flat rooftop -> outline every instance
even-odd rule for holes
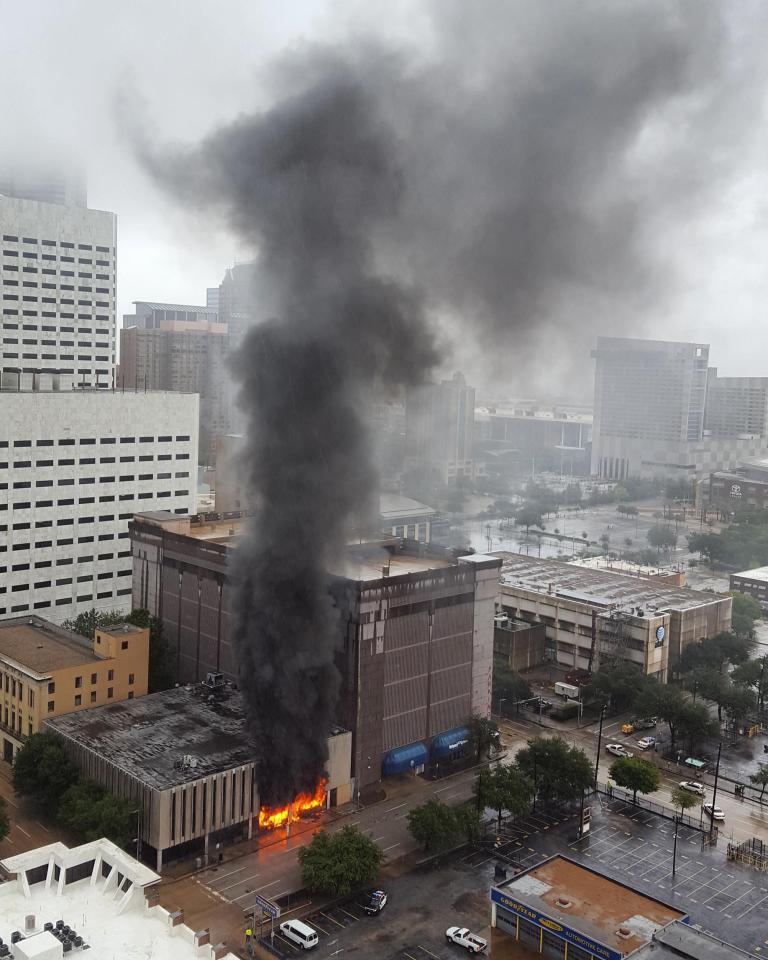
[[[248,732],[244,705],[239,691],[228,683],[215,692],[203,684],[181,686],[162,692],[45,720],[47,728],[109,759],[139,781],[155,789],[162,790],[254,761]]]
[[[599,570],[608,570],[630,576],[651,577],[675,575],[679,572],[677,568],[647,565],[619,559],[611,559],[604,556],[598,556],[579,559],[569,560],[570,565]]]
[[[160,881],[160,877],[111,843],[103,839],[70,849],[60,842],[2,860],[3,869],[17,878],[0,884],[0,936],[8,945],[15,930],[25,934],[25,919],[31,915],[35,926],[15,950],[16,957],[86,957],[90,960],[149,960],[211,960],[211,947],[195,947],[192,930],[184,926],[171,927],[166,910],[157,906],[149,909],[145,908],[145,890]],[[42,929],[46,922],[55,924],[59,919],[83,938],[88,950],[76,948],[64,954],[60,943]],[[113,867],[121,874],[121,893],[116,894],[116,886],[105,891],[105,873],[100,869],[95,885],[91,883],[91,872],[98,856],[107,870]],[[66,877],[68,871],[82,870],[82,879],[65,881],[60,893],[57,883],[45,884],[45,875],[50,859]],[[20,879],[26,871],[29,884],[26,893]],[[235,955],[228,951],[223,960],[235,960]],[[124,894],[129,899],[121,911],[121,898]]]
[[[556,560],[540,559],[507,552],[496,552],[494,556],[502,558],[501,579],[502,594],[505,586],[606,608],[615,609],[638,616],[651,617],[668,610],[686,610],[728,599],[726,595],[715,594],[674,587],[653,581],[605,570],[595,570]]]
[[[747,578],[760,581],[768,581],[768,566],[765,566],[742,571],[732,574],[732,576]]]
[[[643,947],[633,956],[633,960],[680,960],[685,957],[694,960],[744,960],[756,956],[718,939],[688,924],[677,921],[656,933],[652,942]]]
[[[239,693],[229,684],[215,694],[205,685],[199,685],[183,686],[138,698],[49,719],[46,723],[48,728],[108,758],[133,777],[151,787],[162,790],[253,761],[242,700]]]
[[[27,617],[0,621],[0,654],[41,677],[49,675],[54,670],[97,662],[101,660],[92,650],[90,643],[87,639],[38,617]]]
[[[419,518],[436,515],[437,511],[432,507],[412,498],[397,494],[383,493],[379,497],[379,507],[380,515],[385,519],[404,518]]]
[[[683,919],[687,914],[663,902],[644,895],[562,856],[555,856],[540,865],[495,888],[501,893],[555,920],[585,936],[625,955],[651,940],[656,931],[673,921]],[[557,898],[563,898],[572,904],[566,908],[557,906]],[[629,931],[626,937],[619,933],[620,928]]]

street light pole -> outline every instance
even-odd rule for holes
[[[598,774],[602,736],[604,719],[606,708],[606,704],[603,704],[600,714],[596,759],[595,762],[594,785],[594,789],[597,790],[598,782]]]
[[[710,841],[711,841],[715,823],[714,814],[716,803],[716,798],[718,782],[720,760],[721,756],[722,740],[720,740],[718,746],[718,750],[714,783],[711,804],[712,808],[710,820]]]
[[[502,717],[502,712],[501,708],[503,703],[507,701],[507,698],[500,698],[499,703],[498,712],[499,718],[501,721]]]
[[[672,877],[675,878],[676,868],[676,851],[678,835],[678,829],[679,819],[677,813],[675,813],[675,830],[673,844],[673,856]]]

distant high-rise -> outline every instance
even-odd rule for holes
[[[206,289],[206,306],[210,309],[218,311],[219,307],[220,295],[219,287],[210,287]]]
[[[765,446],[762,431],[753,433],[734,428],[736,421],[746,422],[743,408],[740,412],[731,407],[726,391],[716,385],[716,375],[712,377],[708,399],[708,371],[709,349],[708,344],[600,337],[592,355],[596,361],[591,473],[600,477],[616,480],[639,476],[675,476],[687,479],[699,479],[710,470],[724,468],[746,456],[758,454]],[[712,408],[714,396],[714,409],[719,410],[717,431],[707,430],[707,410]]]
[[[0,196],[0,231],[2,235],[0,288],[2,292],[2,342],[0,346],[0,389],[30,389],[35,379],[59,388],[112,387],[115,358],[116,217],[113,213],[55,202]]]
[[[230,426],[228,376],[227,368],[228,342],[226,325],[217,323],[217,312],[201,306],[155,303],[136,301],[136,314],[124,316],[120,339],[119,388],[126,391],[156,390],[197,393],[200,397],[200,436],[199,455],[202,463],[211,464],[215,462],[218,437],[227,433]]]
[[[718,377],[717,368],[710,368],[708,375],[705,431],[713,437],[738,436],[766,436],[768,432],[768,378],[760,377]]]
[[[74,165],[65,165],[52,168],[39,164],[13,163],[0,159],[0,195],[14,198],[68,206],[87,207],[87,189],[85,172],[82,168]]]
[[[452,379],[410,390],[406,400],[406,457],[409,466],[424,471],[425,475],[444,484],[451,484],[463,479],[472,480],[474,471],[473,445],[475,389],[467,384],[462,373],[455,373]]]

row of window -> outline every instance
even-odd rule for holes
[[[50,608],[54,606],[69,606],[75,603],[92,603],[94,595],[90,594],[78,595],[74,601],[70,597],[57,599],[53,605],[50,600],[35,601],[30,607],[30,603],[13,605],[9,608],[0,607],[0,617],[9,614],[23,614]],[[132,587],[120,589],[103,591],[96,593],[96,599],[100,600],[132,595]]]
[[[77,355],[76,359],[74,354],[42,354],[23,352],[20,356],[18,352],[11,352],[3,351],[2,355],[4,359],[43,360],[61,360],[74,361],[75,359],[90,362],[96,361],[103,362],[109,362],[109,356],[89,355]],[[97,373],[106,375],[109,372],[105,369],[98,369]]]
[[[30,460],[13,461],[13,469],[31,468],[34,463]],[[34,465],[38,469],[54,466],[54,461],[50,459],[35,461]],[[73,466],[76,461],[72,458],[56,460],[57,466]],[[79,458],[78,465],[92,465],[96,463],[96,458]],[[120,463],[133,463],[137,460],[136,456],[124,456],[119,458]],[[152,462],[155,458],[155,454],[138,456],[139,462]],[[116,457],[99,457],[99,463],[116,463]],[[189,460],[189,454],[176,454],[176,460]],[[170,460],[172,455],[168,454],[164,455],[158,453],[158,460]],[[0,461],[0,469],[7,469],[10,465],[8,461]],[[175,477],[188,477],[190,472],[176,472]],[[80,483],[92,482],[93,478],[81,478]],[[114,478],[101,478],[100,482],[113,482]],[[139,479],[150,479],[152,475],[140,475]],[[52,481],[43,481],[42,485],[52,486]],[[158,475],[166,478],[172,476],[169,474]],[[132,477],[120,479],[134,479]],[[40,481],[36,485],[41,485]]]
[[[27,323],[22,323],[21,329],[27,331],[32,331],[53,332],[58,331],[62,333],[94,335],[110,336],[110,332],[109,328],[98,328],[88,327],[76,328],[69,326],[63,326],[59,324],[44,324],[40,325]],[[19,331],[19,324],[16,322],[6,322],[2,324],[2,330],[10,330]]]
[[[48,319],[53,319],[57,318],[69,320],[74,320],[75,316],[74,312],[37,310],[38,309],[24,309],[20,312],[22,317],[40,317]],[[110,316],[101,314],[78,314],[76,319],[90,321],[95,320],[101,323],[107,322],[111,322]],[[17,307],[4,307],[1,314],[5,317],[17,317],[20,315]]]
[[[76,441],[73,437],[56,440],[58,446],[70,446],[78,442],[83,445],[96,445],[96,438],[80,438]],[[33,446],[32,439],[19,439],[12,441],[13,448],[29,448]],[[54,439],[39,439],[33,442],[35,447],[54,446]],[[118,437],[101,437],[98,443],[107,445],[117,443]],[[162,435],[157,437],[157,443],[170,442],[175,439],[170,435]],[[136,437],[119,437],[120,443],[136,443]],[[179,442],[190,442],[190,435],[176,435],[175,440]],[[139,436],[139,442],[154,442],[155,438],[151,436]],[[0,440],[0,448],[8,448],[10,442],[6,440]]]
[[[76,276],[82,279],[93,279],[94,275],[91,271],[82,271],[66,270],[54,267],[48,268],[44,267],[39,269],[37,266],[25,265],[20,268],[17,264],[3,263],[2,267],[3,273],[14,274],[23,273],[23,274],[73,278]],[[98,280],[104,280],[108,281],[112,279],[111,274],[100,274],[96,273],[94,277]],[[10,282],[9,278],[5,277],[5,282]]]
[[[21,237],[22,244],[37,245],[40,243],[44,246],[58,246],[68,249],[75,249],[74,242],[50,240],[43,239],[41,242],[37,238]],[[95,251],[106,253],[115,252],[113,247],[95,245]],[[3,234],[3,242],[19,242],[19,237],[14,235],[9,235]],[[90,244],[78,243],[76,249],[90,251],[94,250],[94,246]]]
[[[45,581],[38,581],[31,585],[28,583],[22,583],[11,586],[10,593],[20,593],[25,592],[33,588],[37,590],[52,588],[54,584],[50,579]],[[117,571],[104,571],[96,576],[97,581],[102,581],[118,577],[130,577],[132,573],[131,569]],[[55,586],[67,586],[73,583],[73,578],[59,578],[55,580]],[[91,573],[77,577],[77,583],[83,583],[92,582],[95,576]],[[0,585],[0,594],[4,594],[8,591],[6,585]]]
[[[70,557],[58,557],[55,562],[56,566],[61,566],[72,565],[76,560],[78,564],[85,563],[91,563],[96,560],[101,561],[107,561],[112,560],[116,557],[119,559],[131,556],[131,550],[127,550],[116,553],[112,552],[100,553],[97,555],[81,555],[76,558]],[[11,567],[12,572],[25,571],[30,570],[31,566],[29,562],[14,563]],[[34,569],[52,568],[52,561],[46,560],[44,561],[38,561],[34,563]],[[0,573],[7,573],[9,567],[5,566],[0,566]],[[81,578],[77,578],[79,583]]]

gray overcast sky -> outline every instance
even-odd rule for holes
[[[482,74],[485,57],[517,56],[525,66],[525,50],[514,50],[515,19],[499,13],[498,2],[443,3],[437,28],[427,3],[372,4],[307,0],[281,4],[247,0],[131,0],[130,4],[89,0],[40,0],[21,5],[0,0],[1,139],[19,150],[70,150],[87,158],[90,205],[118,213],[118,280],[119,315],[128,311],[134,298],[204,303],[205,287],[218,284],[227,265],[250,252],[215,221],[179,208],[141,171],[114,118],[115,93],[130,86],[143,101],[145,113],[166,142],[194,141],[219,124],[267,103],[265,69],[276,56],[316,41],[336,40],[352,48],[365,33],[422,51],[439,51]],[[685,143],[690,115],[676,126],[674,113],[655,124],[652,117],[633,147],[635,172],[647,162],[654,175],[638,189],[638,197],[653,189],[655,176],[672,212],[655,209],[653,219],[655,254],[675,275],[674,290],[648,312],[644,333],[671,339],[698,339],[712,343],[711,358],[722,374],[768,375],[768,325],[765,321],[768,251],[765,154],[766,6],[744,0],[722,5],[728,12],[729,69],[708,78],[704,45],[696,83],[707,89],[695,119],[700,128],[693,146]],[[538,0],[537,6],[509,2],[508,9],[536,10],[526,42],[542,33],[556,35],[560,27],[556,0]],[[610,304],[587,332],[625,333],[612,327]],[[688,202],[676,202],[698,175],[709,178],[708,189],[696,191]],[[532,56],[525,83],[545,83]],[[673,169],[654,163],[672,143]],[[591,3],[595,28],[600,31],[600,3]],[[483,28],[466,27],[467,11]],[[624,0],[602,5],[615,11]],[[588,343],[584,343],[584,363],[588,365]]]

